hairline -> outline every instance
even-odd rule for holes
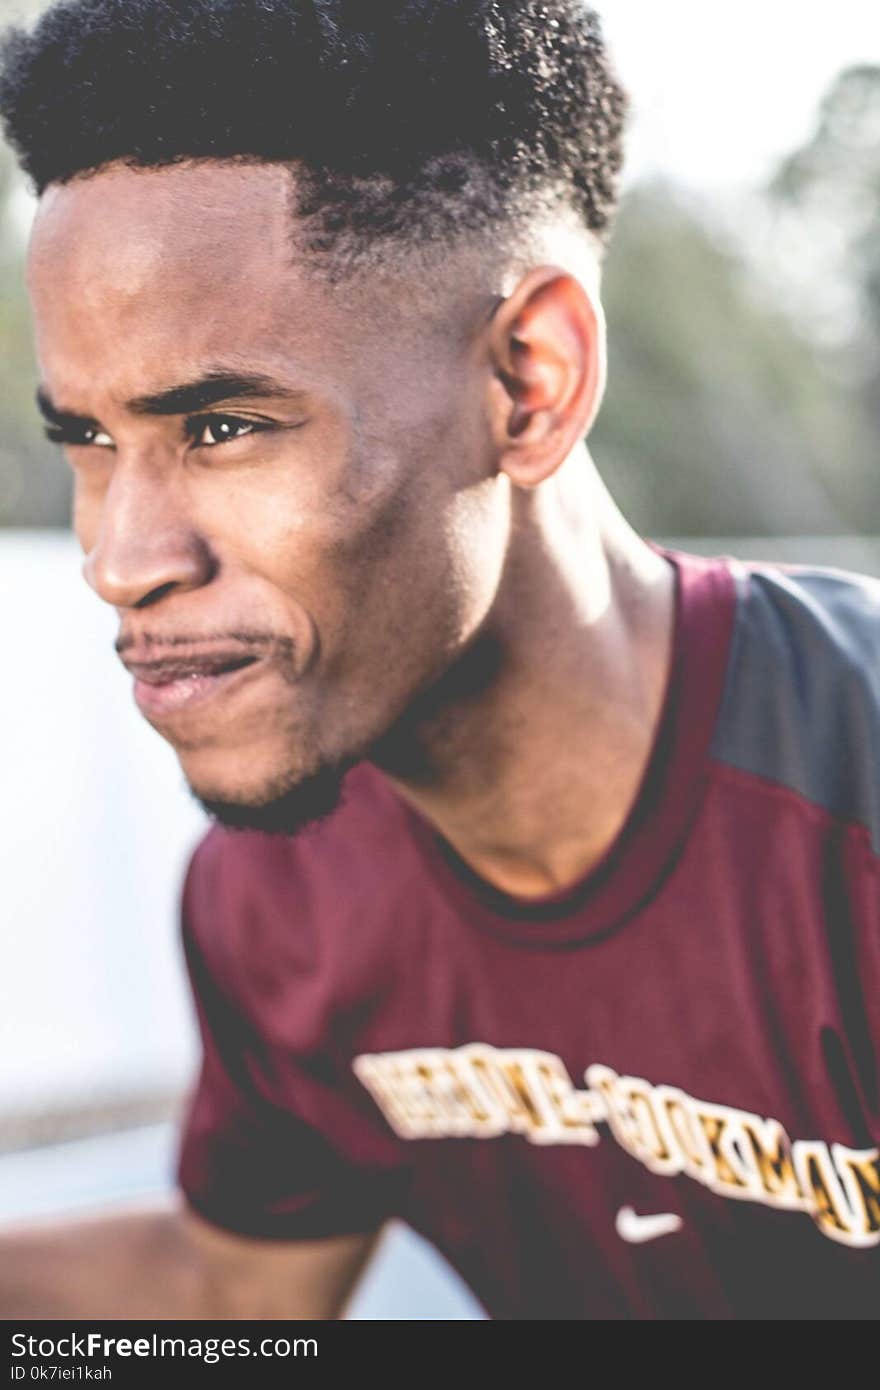
[[[521,274],[549,259],[597,287],[609,239],[588,226],[563,190],[547,185],[521,197],[521,212],[497,215],[487,212],[483,227],[466,226],[433,234],[428,227],[421,235],[406,233],[368,234],[345,228],[326,240],[328,244],[316,249],[308,235],[320,215],[320,210],[304,214],[299,204],[301,190],[314,173],[304,161],[267,158],[258,154],[242,153],[229,155],[183,155],[147,164],[125,155],[50,181],[39,192],[39,199],[52,188],[85,181],[117,168],[146,173],[187,166],[222,165],[284,168],[290,176],[291,251],[296,262],[329,285],[348,284],[366,276],[383,281],[390,271],[396,281],[409,274],[417,278],[436,271],[438,262],[471,256],[475,265],[482,262],[490,279],[495,266],[500,283],[512,273]]]

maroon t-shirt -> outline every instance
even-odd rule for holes
[[[534,903],[514,900],[479,880],[369,765],[351,773],[343,806],[328,820],[294,839],[211,829],[195,852],[186,879],[181,920],[205,1055],[182,1136],[178,1179],[190,1204],[216,1225],[253,1236],[286,1239],[368,1230],[396,1215],[442,1250],[494,1318],[877,1317],[880,1308],[880,582],[832,569],[749,565],[664,551],[676,567],[676,633],[673,666],[655,744],[628,821],[599,866],[573,888]]]

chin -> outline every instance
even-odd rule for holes
[[[360,759],[351,758],[325,766],[293,783],[275,784],[255,793],[231,795],[216,789],[207,789],[188,782],[189,789],[195,799],[211,819],[231,830],[253,831],[291,837],[331,815],[342,801],[345,777]]]

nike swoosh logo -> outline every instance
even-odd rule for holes
[[[617,1233],[621,1238],[629,1243],[636,1244],[644,1243],[679,1230],[683,1224],[680,1217],[672,1213],[662,1213],[643,1216],[637,1215],[631,1206],[625,1206],[618,1211],[615,1224]]]

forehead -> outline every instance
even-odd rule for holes
[[[185,379],[207,360],[275,370],[283,363],[321,365],[341,339],[342,317],[350,335],[353,324],[296,250],[292,174],[285,166],[214,161],[142,170],[117,166],[47,189],[38,208],[28,254],[28,282],[34,309],[37,347],[44,376],[60,395],[80,394],[86,379],[120,398],[148,389],[160,378]]]
[[[29,248],[28,276],[41,374],[53,397],[75,409],[94,402],[94,411],[177,382],[195,379],[208,364],[284,377],[293,385],[376,400],[393,396],[397,403],[452,387],[452,378],[466,368],[464,353],[474,324],[481,324],[486,293],[479,276],[461,274],[453,256],[443,270],[392,258],[384,270],[332,285],[299,243],[300,228],[295,215],[296,173],[287,165],[204,160],[158,168],[134,169],[119,164],[47,189],[40,201]]]
[[[40,200],[30,245],[29,270],[38,279],[73,279],[81,290],[136,295],[152,288],[158,279],[176,278],[201,280],[216,271],[250,280],[289,274],[293,266],[292,175],[281,165],[204,161],[138,170],[119,165],[60,184],[50,185]]]

